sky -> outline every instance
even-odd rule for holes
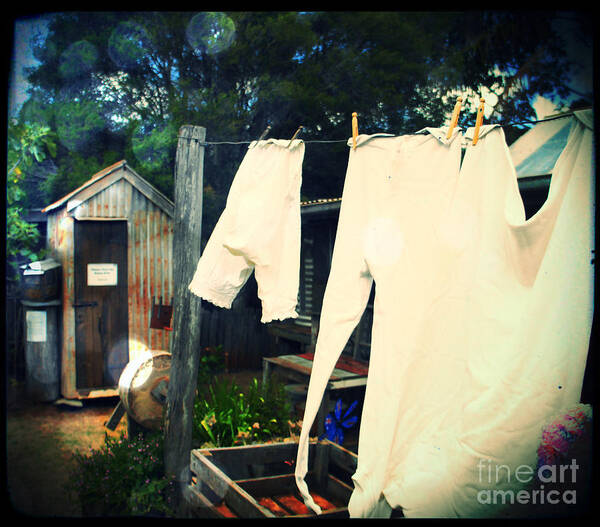
[[[26,90],[27,84],[23,73],[25,68],[36,64],[29,41],[36,32],[46,32],[46,22],[43,16],[19,19],[15,21],[13,60],[11,61],[9,97],[8,103],[9,115],[13,117],[27,98]],[[570,86],[579,93],[592,93],[593,84],[592,77],[592,54],[591,49],[582,47],[575,39],[569,39],[568,49],[569,55],[583,66],[582,70],[574,75]],[[556,112],[556,107],[553,102],[542,97],[538,97],[532,104],[537,114],[538,120]],[[561,28],[563,34],[570,34],[568,25]],[[493,104],[494,96],[489,96],[488,101]],[[487,114],[491,110],[491,106],[486,103]],[[578,99],[578,95],[574,92],[572,99]]]
[[[10,85],[8,96],[8,101],[9,115],[13,117],[27,99],[26,89],[27,85],[24,75],[24,68],[33,66],[37,63],[33,56],[30,41],[33,36],[38,32],[46,32],[46,21],[41,17],[33,17],[14,20],[14,40],[13,53],[9,75]]]

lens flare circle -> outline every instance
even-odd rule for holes
[[[196,51],[205,53],[209,55],[214,55],[224,51],[232,45],[235,39],[236,34],[235,25],[232,19],[225,14],[220,12],[208,12],[204,13],[199,13],[193,16],[186,29],[186,38],[191,47]]]

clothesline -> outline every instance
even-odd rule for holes
[[[497,124],[501,126],[518,126],[528,124],[537,124],[537,123],[550,121],[567,117],[571,115],[571,112],[537,120],[525,120],[517,122],[509,123],[503,125],[499,123],[487,123],[490,124]],[[199,141],[195,139],[201,146],[206,146],[227,144],[232,145],[249,144],[257,140],[233,141]],[[303,140],[304,144],[319,143],[346,143],[349,139],[329,140],[319,140],[316,139],[312,140]],[[193,139],[193,138],[177,136],[181,139]]]
[[[249,144],[257,140],[249,140],[247,141],[223,141],[203,142],[199,142],[199,144],[204,146],[209,145],[232,144]],[[307,144],[310,143],[343,143],[347,142],[347,139],[342,139],[338,140],[303,140],[303,142]],[[179,136],[180,138],[187,139],[193,139],[191,138],[187,138]]]

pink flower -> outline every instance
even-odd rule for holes
[[[551,465],[555,463],[557,458],[556,452],[554,448],[550,445],[546,444],[543,444],[538,447],[537,453],[538,457],[538,466],[547,465]]]
[[[579,437],[579,436],[583,435],[583,430],[584,428],[583,423],[577,421],[574,417],[570,416],[566,416],[563,425],[565,430],[571,435],[575,437]]]
[[[540,447],[538,449],[538,463],[539,465],[556,463],[559,459],[567,456],[575,443],[580,441],[586,430],[586,425],[591,419],[591,409],[581,405],[574,408],[570,411],[558,417],[543,429]]]
[[[578,409],[573,412],[572,413],[572,417],[581,422],[582,422],[588,419],[585,413],[582,409]]]
[[[562,434],[558,434],[551,445],[559,454],[564,456],[568,453],[570,446],[569,442]]]

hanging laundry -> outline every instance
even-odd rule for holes
[[[423,470],[411,461],[418,458],[409,451],[406,464],[397,467],[391,476],[395,483],[386,494],[393,506],[401,506],[408,516],[508,517],[524,515],[534,498],[536,471],[536,450],[540,443],[542,426],[553,415],[566,411],[580,400],[593,316],[594,270],[591,260],[594,246],[594,176],[592,154],[593,135],[591,112],[576,114],[567,143],[553,171],[547,200],[534,216],[526,220],[515,172],[502,129],[494,126],[482,127],[479,144],[466,152],[451,216],[444,224],[460,243],[454,245],[463,279],[459,281],[466,308],[465,324],[459,330],[464,336],[463,349],[467,367],[462,382],[462,403],[451,412],[453,427],[448,427],[442,439],[433,478],[436,485],[428,496],[417,496],[419,488],[411,483],[410,475]],[[491,502],[486,498],[492,491],[503,498]],[[523,492],[520,502],[515,499],[518,492]],[[396,449],[405,451],[399,441]]]
[[[519,515],[522,511],[501,500],[493,504],[481,499],[481,491],[519,492],[527,479],[514,477],[520,467],[535,466],[542,425],[552,416],[579,401],[588,348],[593,311],[594,194],[591,115],[582,113],[572,128],[568,142],[555,167],[546,204],[527,221],[513,166],[501,127],[481,126],[477,145],[468,147],[459,177],[460,140],[442,141],[442,135],[429,128],[429,141],[420,143],[417,136],[387,139],[368,137],[350,155],[331,270],[326,290],[298,452],[296,481],[307,505],[319,513],[304,481],[308,464],[307,438],[331,370],[361,315],[373,280],[377,283],[368,380],[360,431],[357,470],[353,477],[355,487],[348,506],[351,517],[388,517],[393,508],[401,508],[406,517],[482,517]],[[394,153],[393,142],[415,146]]]
[[[308,434],[319,408],[326,384],[344,346],[364,311],[374,279],[376,286],[369,372],[361,421],[357,470],[353,477],[355,489],[348,507],[351,516],[389,516],[391,510],[382,494],[388,482],[388,472],[396,462],[392,457],[392,448],[398,432],[397,420],[400,414],[410,415],[409,425],[399,432],[409,442],[418,441],[423,428],[429,426],[423,404],[428,386],[435,389],[437,368],[455,360],[449,351],[441,358],[436,349],[430,354],[421,344],[427,310],[444,291],[450,278],[440,254],[436,230],[442,212],[447,208],[458,179],[462,143],[457,132],[447,141],[445,130],[430,128],[416,134],[397,137],[382,134],[358,136],[356,149],[350,151],[330,274],[325,292],[312,373],[309,385],[297,460],[296,481],[307,506],[318,512],[319,508],[311,498],[305,481],[308,465]],[[414,369],[420,368],[418,383],[413,376]],[[444,391],[441,404],[452,394]],[[451,391],[452,384],[447,381],[441,383]]]
[[[233,301],[253,271],[258,285],[258,295],[262,303],[262,323],[297,317],[296,308],[298,295],[300,262],[300,193],[304,144],[302,140],[287,140],[269,139],[251,143],[232,183],[225,207],[207,243],[189,287],[191,292],[220,307],[230,308]]]

